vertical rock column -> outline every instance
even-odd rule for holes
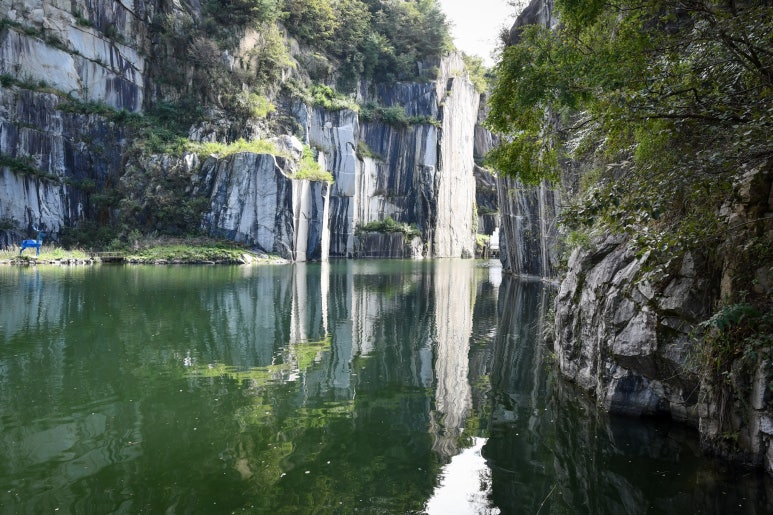
[[[439,164],[436,176],[437,216],[433,244],[433,254],[437,257],[474,257],[474,235],[473,220],[477,215],[474,211],[475,192],[474,165],[473,155],[475,138],[475,128],[478,112],[480,96],[468,79],[456,77],[448,80],[442,112],[442,128],[439,140]]]
[[[356,155],[357,142],[359,137],[359,122],[357,113],[347,110],[331,112],[320,108],[314,108],[309,131],[309,140],[311,145],[321,147],[325,155],[326,168],[331,172],[335,181],[328,193],[327,207],[328,213],[325,218],[330,227],[329,255],[342,257],[352,257],[356,207],[358,200],[356,196],[356,186],[360,171],[360,163]]]
[[[297,262],[304,262],[310,260],[324,260],[328,258],[329,248],[329,241],[328,218],[329,214],[328,197],[329,185],[323,182],[304,180],[292,180],[293,245],[292,250],[293,260]]]

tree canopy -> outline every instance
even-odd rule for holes
[[[332,55],[341,62],[341,73],[351,82],[360,76],[381,82],[416,79],[419,73],[418,63],[429,59],[438,58],[452,46],[447,20],[436,0],[282,0],[282,19],[289,32],[303,42],[319,48]]]
[[[581,207],[567,212],[568,222],[585,226],[599,221],[642,238],[647,233],[660,240],[646,242],[659,248],[705,243],[712,233],[717,203],[725,198],[734,176],[745,167],[757,166],[773,157],[770,135],[773,124],[773,5],[770,1],[694,0],[555,0],[561,25],[554,30],[536,26],[521,27],[517,44],[507,47],[495,69],[495,84],[490,99],[489,128],[504,135],[504,143],[492,152],[489,160],[499,172],[531,183],[556,178],[563,158],[592,158],[599,163],[598,180],[589,190]],[[565,145],[569,134],[585,134],[579,144]],[[645,226],[658,227],[658,231],[641,231]]]

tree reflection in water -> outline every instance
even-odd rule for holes
[[[235,511],[261,512],[404,513],[455,509],[464,513],[517,513],[772,512],[764,494],[770,483],[748,475],[731,477],[699,454],[693,434],[673,426],[607,419],[571,387],[558,380],[541,337],[552,291],[541,283],[502,278],[485,262],[447,260],[443,261],[349,261],[269,267],[228,267],[0,268],[0,513],[36,513],[56,510],[75,513],[142,512],[229,513]]]

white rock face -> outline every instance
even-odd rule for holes
[[[87,179],[97,186],[110,173],[117,171],[124,143],[119,130],[97,115],[78,115],[64,112],[58,109],[61,99],[55,94],[12,87],[0,89],[0,154],[35,169],[35,175],[17,166],[2,169],[4,186],[0,191],[0,217],[15,218],[19,230],[26,231],[34,224],[44,223],[51,238],[64,226],[73,224],[87,216],[87,199],[85,193],[71,186]],[[84,139],[102,147],[102,152],[97,152],[83,143]]]
[[[309,259],[327,259],[326,248],[328,238],[324,221],[327,208],[326,184],[316,182],[291,180],[272,155],[243,152],[223,159],[210,158],[203,165],[203,191],[210,199],[210,211],[204,216],[203,227],[210,233],[254,246],[265,252],[278,253],[284,258],[296,261],[305,261]]]
[[[689,340],[689,331],[699,315],[685,310],[668,312],[672,318],[682,320],[682,324],[671,323],[665,313],[654,311],[646,297],[637,295],[630,285],[637,277],[647,257],[636,258],[621,238],[610,237],[596,242],[590,249],[576,251],[569,260],[568,271],[556,297],[555,350],[561,371],[584,389],[589,391],[611,412],[633,415],[669,414],[675,418],[697,424],[697,377],[684,370],[678,375],[673,371],[683,368],[676,348]],[[693,289],[705,288],[705,280],[684,277],[679,280],[689,280]],[[678,299],[680,306],[688,305],[689,291],[682,291],[683,295]],[[710,307],[705,304],[694,307],[704,315]],[[665,298],[662,292],[652,293],[659,298]]]
[[[65,225],[66,219],[68,199],[68,192],[67,187],[51,181],[42,181],[33,177],[17,174],[6,168],[0,168],[0,189],[3,193],[3,201],[0,205],[0,218],[13,218],[24,227],[31,227],[34,223],[46,228],[46,233],[57,233]]]
[[[0,41],[0,73],[8,74],[19,80],[41,83],[83,100],[103,102],[111,107],[136,112],[142,108],[145,64],[143,57],[133,48],[105,37],[101,31],[93,27],[81,25],[69,11],[70,3],[65,6],[57,6],[55,2],[39,2],[39,8],[27,3],[5,2],[0,5],[0,14],[36,31],[40,31],[40,35],[31,35],[15,27],[9,27]],[[107,19],[95,18],[98,22],[109,24],[113,31],[120,30],[113,24],[135,16],[119,3],[115,12],[103,13],[94,12],[94,16],[105,15]],[[130,30],[140,26],[135,22],[121,28]],[[134,38],[144,35],[144,29],[130,34]],[[80,7],[83,15],[89,15],[86,4]]]
[[[402,106],[407,117],[426,118],[426,123],[388,125],[382,121],[363,122],[354,111],[329,112],[297,105],[293,109],[304,129],[303,139],[323,150],[325,165],[336,179],[331,188],[319,183],[292,182],[268,157],[238,155],[190,172],[210,194],[211,208],[203,223],[209,231],[297,260],[355,256],[355,231],[360,224],[389,218],[418,227],[423,239],[399,244],[401,253],[442,257],[471,257],[474,252],[474,196],[473,153],[479,98],[468,78],[458,75],[465,69],[461,57],[455,54],[441,61],[439,79],[431,83],[404,83],[374,86],[368,97],[383,107]],[[7,184],[15,173],[14,182],[46,193],[39,198],[61,198],[32,206],[16,200],[4,202],[1,211],[25,224],[48,219],[57,228],[94,215],[87,191],[78,187],[80,181],[95,189],[117,181],[124,165],[121,160],[127,137],[106,118],[97,120],[57,108],[68,96],[85,101],[101,102],[118,110],[141,111],[145,99],[147,35],[157,4],[141,2],[88,2],[84,0],[0,0],[0,14],[12,21],[0,36],[0,73],[8,74],[25,87],[12,86],[0,92],[0,151],[12,158],[25,160],[55,181],[22,177],[19,169],[5,171]],[[241,55],[261,45],[265,36],[251,29],[237,54]],[[297,159],[303,150],[298,139],[282,136],[276,142]],[[198,1],[190,5],[171,4],[174,13],[196,17]],[[192,134],[203,140],[215,134],[203,128]],[[61,92],[57,95],[39,91],[48,88]],[[365,143],[373,152],[360,152]],[[94,148],[101,148],[105,155],[97,156]],[[17,113],[19,105],[25,106],[25,113]],[[27,199],[21,192],[14,196]]]
[[[133,48],[105,38],[93,25],[110,26],[116,33],[131,34],[136,38],[144,34],[133,13],[119,2],[90,4],[59,1],[6,1],[0,2],[0,15],[26,28],[7,27],[0,37],[0,73],[9,75],[21,83],[50,87],[83,100],[102,102],[118,109],[137,111],[142,107],[144,60]],[[119,133],[98,117],[64,113],[57,108],[62,101],[56,94],[12,87],[0,89],[0,153],[30,164],[46,178],[39,178],[18,170],[0,169],[2,198],[0,216],[15,219],[22,231],[36,224],[44,224],[51,236],[86,216],[86,194],[69,187],[64,179],[75,183],[87,179],[98,186],[108,172],[119,165],[121,148]],[[103,146],[104,155],[98,155],[84,144],[84,139]],[[88,18],[92,26],[79,25],[71,9]]]
[[[437,220],[433,244],[433,254],[438,257],[474,257],[474,235],[473,222],[477,215],[474,211],[475,197],[475,186],[473,153],[475,141],[475,128],[478,112],[480,95],[469,80],[459,77],[450,79],[450,86],[447,92],[443,109],[443,123],[440,141],[440,156],[437,177]]]
[[[289,232],[289,226],[291,222],[291,202],[292,188],[289,180],[277,166],[274,157],[270,155],[249,153],[237,153],[227,159],[216,160],[209,168],[204,182],[212,183],[212,210],[205,218],[205,225],[209,230],[226,236],[234,241],[252,243],[267,252],[278,252],[285,257],[292,255],[292,242]]]
[[[353,242],[356,219],[357,203],[363,201],[357,194],[357,183],[361,173],[361,163],[356,156],[356,152],[360,129],[357,113],[346,110],[331,112],[315,108],[312,113],[309,129],[309,139],[312,144],[321,147],[324,152],[326,168],[330,171],[335,180],[329,195],[330,256],[352,257],[354,240]]]
[[[315,182],[304,180],[292,180],[293,239],[293,259],[297,262],[304,262],[310,260],[317,260],[326,261],[329,256],[329,245],[330,237],[328,220],[329,216],[329,193],[330,187],[327,183]]]
[[[355,230],[359,225],[392,217],[397,222],[417,225],[427,246],[427,255],[437,257],[472,257],[474,252],[475,188],[473,152],[480,97],[467,77],[453,76],[465,68],[459,56],[454,55],[442,61],[440,79],[431,84],[405,83],[377,86],[375,95],[367,97],[382,107],[401,106],[408,117],[424,117],[439,122],[440,128],[431,123],[397,126],[378,121],[361,121],[353,111],[328,112],[315,107],[308,127],[310,143],[323,149],[328,167],[335,179],[330,201],[331,256],[354,257],[360,249],[374,250],[371,244],[355,244]]]

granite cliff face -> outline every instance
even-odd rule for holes
[[[9,74],[26,81],[43,82],[50,87],[82,100],[103,102],[119,109],[138,112],[143,106],[145,60],[140,50],[147,34],[145,18],[150,15],[144,2],[128,3],[117,2],[91,5],[91,2],[61,2],[40,0],[35,2],[5,1],[0,4],[0,10],[6,22],[0,37],[0,73]],[[136,41],[138,46],[131,46],[123,41]],[[114,36],[108,39],[107,32]]]
[[[706,349],[718,335],[717,330],[702,322],[715,316],[718,300],[735,296],[741,274],[757,276],[757,294],[770,290],[769,272],[765,267],[742,271],[742,262],[748,265],[754,242],[762,242],[770,248],[773,243],[773,202],[770,197],[772,172],[768,169],[750,171],[736,184],[734,199],[722,207],[728,235],[715,260],[688,251],[670,271],[651,266],[650,255],[636,256],[625,239],[613,236],[597,239],[586,248],[575,249],[555,300],[554,348],[562,374],[596,397],[598,403],[611,413],[638,416],[664,416],[697,427],[705,450],[741,462],[762,466],[773,472],[773,413],[769,388],[770,368],[764,352],[747,356],[735,351],[724,372],[708,373],[703,363]]]
[[[580,177],[605,163],[582,162],[566,157],[562,164],[562,184],[554,190],[544,184],[528,189],[510,179],[498,179],[503,238],[502,261],[511,272],[559,279],[560,284],[554,303],[553,345],[560,373],[592,396],[603,410],[622,415],[665,417],[697,427],[704,450],[741,463],[762,466],[773,473],[773,413],[770,390],[772,372],[769,365],[770,341],[765,334],[751,340],[734,339],[732,326],[739,321],[738,309],[763,318],[750,304],[771,295],[770,250],[773,246],[773,201],[770,196],[773,171],[768,161],[736,171],[734,186],[717,214],[724,240],[681,252],[666,262],[649,252],[638,252],[628,237],[596,229],[586,242],[573,249],[563,272],[556,269],[560,239],[555,223],[560,205],[570,202]],[[550,0],[535,0],[514,25],[510,39],[516,43],[521,25],[533,23],[555,26]],[[585,136],[579,131],[565,134],[566,151]]]
[[[525,186],[520,181],[507,177],[500,177],[497,182],[498,203],[501,217],[500,240],[500,257],[504,268],[515,275],[526,276],[534,276],[549,279],[555,278],[559,261],[558,250],[558,232],[556,219],[559,212],[560,194],[550,185],[544,182],[538,186]]]
[[[558,273],[559,257],[558,253],[559,237],[556,219],[559,213],[561,196],[559,188],[544,182],[538,186],[526,186],[521,181],[502,175],[497,181],[497,196],[501,222],[500,233],[500,256],[503,268],[513,274],[521,276],[533,276],[548,279],[554,279]],[[552,28],[558,22],[553,15],[553,0],[535,0],[530,3],[518,17],[510,31],[509,44],[515,44],[518,40],[518,34],[522,27],[528,25],[541,25]]]
[[[119,3],[93,8],[88,26],[77,22],[70,3],[44,2],[7,2],[0,3],[0,13],[4,21],[0,34],[0,70],[3,80],[0,90],[0,152],[4,160],[0,175],[3,190],[0,199],[0,218],[13,222],[17,229],[27,229],[34,223],[42,223],[53,234],[80,220],[99,217],[99,208],[89,198],[118,172],[125,147],[125,131],[102,116],[69,110],[73,102],[98,102],[129,111],[137,111],[142,107],[144,59],[135,48],[107,38],[97,27],[111,27],[115,35],[123,35],[128,40],[143,41],[143,26],[137,23],[138,13]],[[10,227],[6,238],[14,240],[21,236]],[[84,3],[81,12],[88,12]]]
[[[480,95],[466,77],[442,77],[435,83],[412,83],[380,86],[371,100],[384,107],[401,106],[408,115],[436,122],[413,124],[392,124],[382,121],[361,121],[357,112],[350,110],[331,111],[319,107],[301,106],[295,110],[300,121],[305,123],[306,143],[320,150],[319,160],[332,174],[334,181],[331,185],[294,180],[268,155],[238,155],[221,164],[218,160],[206,160],[199,172],[207,186],[197,190],[211,200],[211,210],[204,216],[204,225],[210,233],[254,246],[266,252],[277,252],[292,260],[362,257],[410,258],[421,257],[473,257],[476,218],[473,150]],[[407,238],[400,233],[375,233],[359,230],[360,226],[387,218],[417,227],[422,238]],[[452,56],[442,68],[460,70],[464,66],[458,56]]]
[[[129,113],[141,114],[150,106],[178,94],[159,77],[157,57],[170,51],[158,28],[165,23],[176,31],[201,14],[197,7],[165,2],[99,5],[88,2],[5,2],[0,3],[0,13],[5,21],[0,34],[0,73],[4,78],[0,94],[0,152],[4,157],[0,178],[4,187],[0,205],[4,241],[16,241],[28,235],[32,224],[44,224],[53,239],[64,229],[116,216],[121,206],[99,197],[105,188],[122,183],[126,170],[156,170],[159,177],[186,175],[185,195],[193,195],[207,203],[201,223],[202,230],[295,260],[366,256],[403,257],[472,257],[477,223],[473,153],[480,96],[465,75],[462,59],[455,54],[439,62],[437,81],[361,86],[358,100],[385,108],[401,106],[411,123],[364,119],[354,110],[330,110],[295,101],[286,114],[299,128],[298,136],[319,151],[317,160],[334,175],[332,185],[292,179],[297,163],[261,154],[239,154],[223,158],[139,153],[131,147],[138,130],[126,122]],[[263,40],[252,28],[244,32],[235,52],[219,56],[234,77],[255,65],[250,59]],[[194,141],[220,141],[233,137],[234,123],[213,113],[207,122],[190,129]],[[359,226],[388,218],[418,228],[420,240],[357,231]],[[248,124],[238,135],[271,136],[266,126]],[[195,72],[182,70],[185,80],[195,80]],[[288,65],[287,76],[303,74]],[[299,147],[289,153],[300,160]]]
[[[238,242],[243,242],[267,252],[277,253],[290,260],[297,261],[326,259],[330,236],[325,223],[328,209],[327,183],[291,179],[277,161],[282,161],[269,154],[239,153],[225,159],[208,158],[197,172],[201,177],[197,193],[209,199],[210,207],[204,216],[203,225],[209,233]]]
[[[326,162],[335,180],[331,193],[331,256],[350,257],[380,255],[384,257],[407,257],[416,252],[405,247],[414,245],[409,241],[382,249],[383,239],[357,235],[358,226],[390,217],[397,222],[415,225],[421,233],[424,246],[421,255],[437,257],[471,257],[474,250],[474,200],[473,149],[480,95],[466,77],[450,76],[465,68],[459,56],[453,55],[442,62],[440,79],[432,83],[404,83],[391,86],[380,85],[368,100],[387,108],[397,106],[404,107],[407,117],[421,117],[435,122],[402,125],[375,121],[361,121],[354,111],[331,112],[314,107],[308,130],[310,144],[323,150]]]

